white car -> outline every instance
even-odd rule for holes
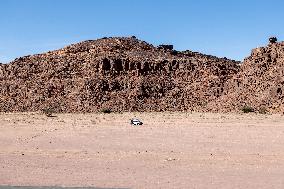
[[[139,125],[143,125],[143,121],[142,123],[139,119],[134,118],[132,119],[131,120],[131,125],[135,125],[135,126]]]

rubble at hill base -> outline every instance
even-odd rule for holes
[[[283,43],[272,44],[265,48],[260,48],[253,51],[252,56],[246,59],[242,66],[239,62],[223,58],[219,58],[189,51],[180,52],[173,50],[172,45],[163,45],[156,47],[133,37],[128,38],[106,38],[83,42],[68,46],[62,49],[32,56],[21,57],[10,63],[0,65],[0,111],[4,112],[19,111],[38,111],[48,107],[57,112],[97,112],[107,108],[115,112],[126,111],[239,111],[241,107],[246,104],[250,105],[257,109],[262,106],[279,112],[283,103],[282,85],[283,71],[279,68],[283,67]]]

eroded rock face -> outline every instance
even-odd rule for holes
[[[270,43],[268,46],[259,48],[252,50],[251,56],[245,59],[239,73],[238,73],[225,84],[225,91],[223,96],[215,102],[211,102],[210,110],[219,111],[238,111],[245,105],[253,107],[255,111],[265,109],[270,112],[275,113],[284,112],[284,46],[284,42],[276,43]]]
[[[106,38],[78,43],[59,50],[37,55],[22,57],[6,65],[0,65],[0,111],[37,111],[50,106],[58,112],[95,112],[108,107],[114,111],[172,111],[195,110],[204,110],[208,103],[217,99],[225,93],[226,82],[239,72],[240,68],[239,62],[196,53],[190,51],[178,52],[168,48],[158,48],[132,37],[130,38]],[[270,58],[272,62],[276,58],[272,52]]]

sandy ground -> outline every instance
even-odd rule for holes
[[[284,116],[278,115],[234,114],[170,113],[134,113],[112,114],[60,114],[50,118],[37,113],[23,113],[21,114],[0,114],[0,185],[47,186],[89,186],[109,188],[235,188],[284,188]],[[144,126],[130,126],[129,119],[135,116],[143,120]]]

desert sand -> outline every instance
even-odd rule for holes
[[[246,188],[284,188],[284,116],[280,115],[240,114],[178,113],[167,112],[163,113],[81,114],[57,114],[53,117],[47,117],[39,113],[0,113],[0,185],[27,186],[84,186],[112,188]],[[134,117],[138,117],[144,122],[144,126],[131,126],[128,120]]]

